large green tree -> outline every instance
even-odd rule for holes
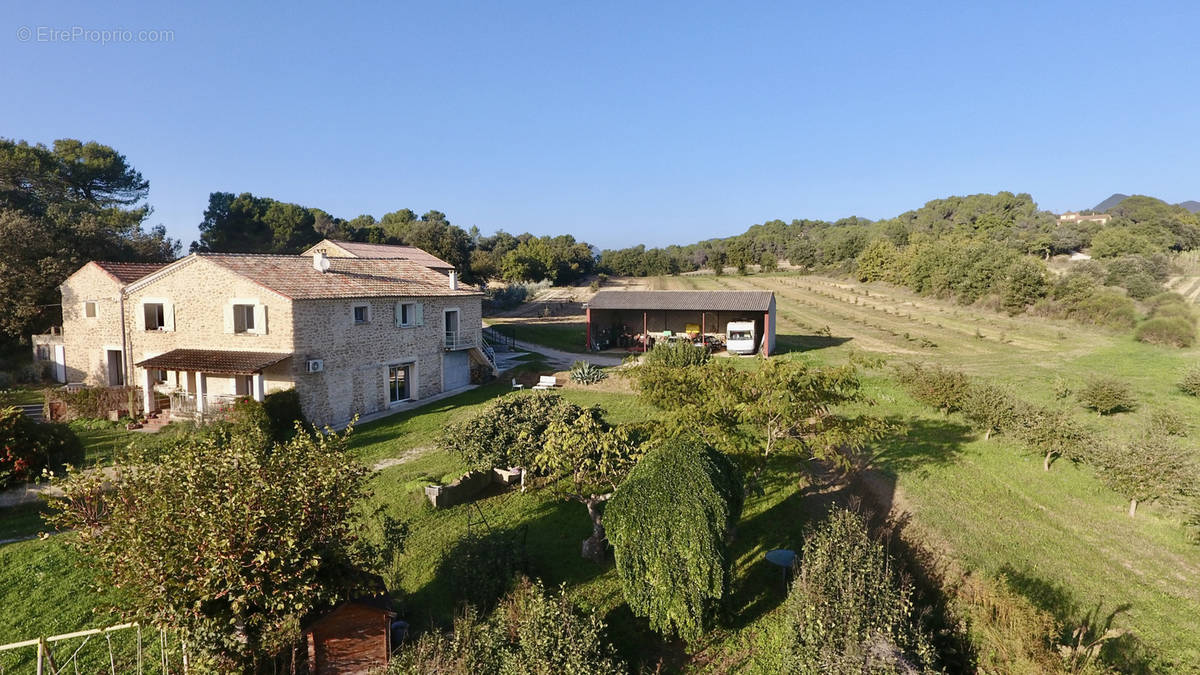
[[[131,619],[183,632],[186,639],[204,654],[210,668],[224,672],[249,669],[297,638],[299,621],[311,611],[327,606],[363,589],[363,578],[357,573],[359,513],[364,504],[367,470],[346,453],[346,435],[299,434],[284,445],[272,445],[263,434],[247,429],[236,435],[216,433],[188,437],[162,452],[135,449],[106,476],[94,472],[73,475],[63,484],[65,498],[55,503],[54,523],[108,584],[124,590],[118,612]]]
[[[50,147],[0,138],[0,237],[6,244],[0,248],[0,334],[12,340],[62,321],[57,288],[67,277],[90,260],[135,261],[169,261],[178,253],[178,243],[168,238],[163,227],[142,228],[151,210],[144,202],[149,189],[148,181],[117,150],[98,143],[61,138]]]

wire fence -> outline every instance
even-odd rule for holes
[[[51,636],[44,636],[0,646],[0,675],[31,673],[38,675],[78,675],[82,673],[135,673],[139,675],[166,675],[170,673],[187,673],[189,668],[189,654],[186,643],[164,630],[145,628],[136,622]]]

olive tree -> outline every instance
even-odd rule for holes
[[[984,439],[989,441],[992,434],[1009,430],[1017,425],[1027,406],[1024,402],[1017,398],[1010,388],[983,382],[972,382],[968,388],[961,405],[962,414],[984,432]]]
[[[1095,460],[1101,480],[1129,500],[1128,516],[1133,517],[1140,502],[1182,495],[1195,487],[1200,480],[1200,471],[1190,453],[1185,450],[1178,439],[1161,433],[1149,432],[1126,443],[1104,443],[1099,446]]]
[[[1023,413],[1018,433],[1023,441],[1035,452],[1043,456],[1043,469],[1049,472],[1051,464],[1056,457],[1065,457],[1072,460],[1082,459],[1085,452],[1094,444],[1092,434],[1073,419],[1067,411],[1055,408],[1037,408],[1031,406]]]
[[[731,557],[726,541],[741,514],[744,490],[737,467],[722,453],[696,440],[673,439],[650,451],[622,482],[611,499],[605,518],[624,595],[634,614],[648,618],[651,628],[666,634],[677,634],[689,642],[698,639],[714,622],[731,584]]]
[[[55,503],[54,526],[71,532],[68,540],[108,584],[122,589],[123,606],[113,608],[130,619],[179,630],[221,671],[252,669],[256,661],[273,654],[296,638],[299,622],[307,613],[363,590],[363,578],[359,571],[359,514],[365,500],[367,470],[346,453],[346,435],[298,434],[285,444],[271,445],[262,434],[211,433],[186,437],[161,450],[136,450],[116,463],[112,475],[73,474],[63,483],[64,499]]]

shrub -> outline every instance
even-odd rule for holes
[[[1196,335],[1196,329],[1193,323],[1186,319],[1178,317],[1157,317],[1148,319],[1139,325],[1135,333],[1135,338],[1140,341],[1159,345],[1183,348],[1190,347],[1195,343]]]
[[[803,546],[800,569],[785,601],[784,622],[788,636],[789,673],[911,673],[934,670],[937,659],[930,637],[920,626],[910,587],[901,580],[882,544],[872,538],[862,516],[838,508],[814,531],[807,536]]]
[[[649,452],[618,487],[603,518],[614,550],[617,571],[626,600],[635,615],[649,618],[650,628],[665,634],[674,633],[691,642],[701,637],[713,623],[731,585],[730,558],[726,538],[742,513],[743,489],[740,473],[725,455],[696,441],[677,439]]]
[[[1187,305],[1176,303],[1159,305],[1151,310],[1151,318],[1177,318],[1184,319],[1195,326],[1196,320],[1195,315]]]
[[[547,427],[555,421],[567,421],[577,419],[583,412],[582,408],[553,393],[535,392],[530,394],[518,393],[506,395],[496,400],[470,419],[448,425],[437,440],[438,448],[458,455],[473,469],[490,469],[494,467],[529,466],[533,459],[542,448]]]
[[[4,371],[0,371],[0,390],[5,390],[10,389],[13,383],[13,379],[11,374]]]
[[[608,377],[608,373],[601,368],[585,361],[577,361],[573,364],[569,374],[570,381],[581,384],[588,385],[599,383]]]
[[[706,349],[697,346],[685,340],[670,342],[659,342],[645,355],[643,363],[649,366],[663,366],[677,368],[706,364],[711,356]]]
[[[562,588],[555,594],[548,594],[539,582],[522,580],[487,619],[482,619],[476,610],[469,608],[455,621],[451,635],[438,632],[424,634],[415,641],[404,646],[393,655],[387,670],[388,675],[424,675],[430,673],[450,675],[544,675],[551,673],[586,673],[600,675],[613,675],[626,672],[625,666],[613,654],[613,648],[604,637],[606,626],[596,614],[583,614],[578,611]]]
[[[303,414],[298,393],[295,388],[271,392],[264,397],[263,406],[268,421],[271,437],[278,442],[284,442],[291,438],[295,431],[295,426],[298,421],[302,426],[307,426],[307,421]]]
[[[136,413],[141,404],[142,398],[139,387],[85,387],[74,391],[69,391],[62,389],[51,389],[49,398],[64,402],[66,409],[66,419],[85,418],[104,419],[110,410],[129,410],[131,399]]]
[[[222,424],[227,427],[230,434],[241,436],[246,435],[266,442],[271,439],[271,426],[263,403],[258,402],[248,397],[238,397],[225,413],[225,418]]]
[[[1186,418],[1172,410],[1159,409],[1152,412],[1149,422],[1151,433],[1185,438],[1188,434],[1188,424]]]
[[[1184,372],[1178,386],[1180,390],[1189,395],[1194,396],[1200,396],[1200,367],[1192,367]]]
[[[1009,313],[1018,313],[1042,297],[1046,295],[1048,286],[1046,268],[1041,262],[1028,258],[1020,258],[1012,263],[1006,271],[1001,285],[1002,291],[1002,304]]]
[[[897,369],[900,383],[918,401],[947,413],[960,410],[970,385],[967,377],[963,373],[938,366],[910,363]]]
[[[1164,305],[1177,304],[1186,305],[1187,301],[1183,296],[1178,293],[1172,292],[1162,292],[1146,299],[1145,302],[1152,310]]]
[[[1019,409],[1023,404],[1009,388],[985,383],[974,383],[969,386],[962,402],[962,413],[984,432],[985,440],[989,439],[993,432],[1002,432],[1015,428],[1019,420]]]
[[[1132,329],[1136,323],[1137,315],[1133,300],[1116,290],[1105,288],[1097,288],[1095,292],[1072,303],[1068,303],[1066,307],[1067,317],[1079,322],[1116,329],[1127,330]]]
[[[67,464],[76,464],[82,461],[84,455],[82,445],[73,431],[65,425],[36,422],[23,414],[19,408],[10,407],[0,410],[0,488],[22,482],[34,480],[40,476],[43,469],[59,470]]]
[[[1099,377],[1090,380],[1078,394],[1078,399],[1087,408],[1095,411],[1101,416],[1134,409],[1136,402],[1130,387],[1126,383],[1111,377]]]

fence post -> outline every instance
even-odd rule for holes
[[[44,638],[40,637],[37,646],[37,658],[36,671],[37,675],[43,675],[44,671],[44,651],[45,643]]]
[[[136,629],[137,633],[136,658],[138,675],[141,675],[143,671],[143,656],[142,633],[140,622],[138,623]]]

